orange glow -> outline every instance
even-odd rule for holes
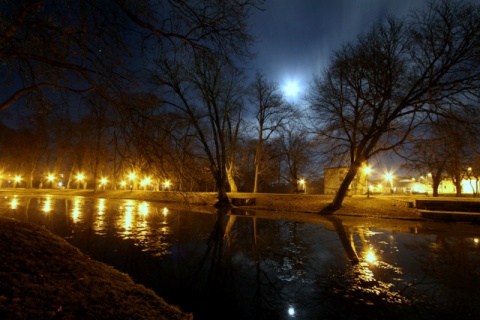
[[[129,174],[129,178],[130,180],[134,180],[136,176],[135,173],[134,174],[133,172]]]
[[[368,263],[373,263],[377,261],[377,258],[375,254],[371,248],[370,250],[366,252],[365,259]]]
[[[149,211],[149,204],[147,202],[143,202],[139,205],[139,209],[138,209],[140,213],[144,216],[148,215]]]
[[[145,179],[141,181],[141,185],[144,186],[145,186],[151,183],[151,179],[149,177],[145,178]]]
[[[48,197],[46,199],[42,210],[46,213],[50,212],[52,209],[51,203],[51,199],[52,198]]]
[[[170,187],[170,181],[168,180],[167,179],[164,183],[164,188],[166,188],[166,189]]]
[[[78,173],[76,177],[76,178],[78,181],[82,181],[84,179],[84,175],[82,173]]]
[[[50,182],[54,181],[55,177],[53,174],[49,174],[47,177],[48,181]]]
[[[15,198],[13,198],[11,202],[11,209],[17,209],[18,204],[18,200]]]
[[[103,215],[103,214],[105,210],[105,199],[101,198],[100,200],[99,198],[98,209],[98,213],[99,215]]]
[[[20,182],[21,181],[21,177],[17,175],[17,176],[14,177],[14,181],[16,182]]]

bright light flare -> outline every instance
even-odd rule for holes
[[[293,306],[289,306],[288,310],[288,314],[290,317],[294,317],[295,315],[295,308]]]
[[[78,181],[82,181],[84,179],[84,175],[82,173],[78,173],[80,174],[77,174],[76,178]]]
[[[18,204],[18,200],[15,198],[13,198],[10,205],[11,207],[11,209],[17,209]]]
[[[47,177],[47,179],[49,182],[53,182],[55,180],[55,176],[53,174],[49,174]]]
[[[377,260],[377,258],[374,252],[370,249],[367,253],[366,251],[365,260],[369,263],[375,263]]]

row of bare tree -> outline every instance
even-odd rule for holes
[[[82,114],[76,119],[72,119],[71,108],[55,108],[39,111],[35,104],[27,117],[21,118],[17,128],[0,127],[1,164],[3,176],[3,186],[7,186],[7,179],[13,180],[13,175],[20,174],[26,187],[56,187],[61,180],[66,188],[78,188],[139,189],[160,190],[166,180],[170,182],[168,190],[195,191],[219,191],[218,181],[225,177],[212,178],[212,163],[217,163],[217,157],[226,163],[228,182],[223,186],[222,191],[276,191],[279,185],[290,184],[290,191],[297,192],[299,176],[313,170],[311,163],[314,145],[305,128],[298,123],[298,114],[283,100],[275,83],[267,81],[264,75],[257,74],[255,81],[247,85],[242,92],[249,100],[261,99],[262,109],[253,111],[246,109],[242,101],[222,106],[220,114],[226,117],[225,124],[216,135],[211,133],[207,121],[215,114],[204,116],[198,114],[195,120],[184,117],[151,93],[139,93],[125,94],[114,106],[100,96],[91,93],[79,102]],[[217,140],[225,142],[225,150],[218,154],[216,149]],[[148,176],[152,181],[147,185],[141,185],[141,181]],[[257,97],[259,91],[270,98]],[[79,172],[83,175],[82,180],[77,182]],[[56,181],[49,181],[48,176],[54,176]],[[135,179],[129,178],[130,173],[135,173]],[[266,99],[276,99],[274,105]],[[208,85],[210,81],[206,80],[201,84]],[[198,110],[191,110],[193,116]],[[224,94],[218,89],[218,95]],[[100,182],[105,177],[107,182]]]
[[[38,171],[41,158],[56,171],[69,157],[70,178],[75,170],[88,167],[94,182],[109,168],[114,183],[128,171],[147,172],[156,177],[174,179],[181,190],[192,190],[211,184],[218,193],[218,206],[230,206],[227,191],[236,189],[259,191],[267,170],[276,170],[276,180],[283,178],[296,188],[298,177],[310,168],[313,172],[321,157],[333,165],[349,165],[349,170],[332,204],[323,213],[330,213],[340,208],[347,191],[361,166],[370,159],[386,152],[412,149],[422,139],[426,141],[437,138],[437,123],[447,123],[454,128],[459,122],[473,134],[477,125],[480,72],[480,7],[472,2],[451,0],[431,1],[425,9],[402,18],[390,18],[376,23],[366,32],[334,53],[331,63],[322,74],[315,77],[305,98],[309,108],[308,115],[299,114],[298,109],[284,101],[276,85],[259,72],[250,81],[242,67],[250,60],[249,46],[253,40],[247,31],[249,15],[262,4],[262,0],[204,1],[164,0],[140,1],[114,0],[100,2],[89,0],[70,2],[51,0],[3,2],[0,20],[0,57],[4,63],[0,66],[7,91],[0,94],[0,111],[10,107],[26,106],[31,108],[34,119],[22,129],[31,146],[28,152],[19,151],[26,143],[13,143],[14,139],[25,139],[17,132],[9,139],[4,139],[5,151],[2,155],[12,154],[8,165],[29,162],[24,171],[30,182]],[[74,110],[78,106],[77,116],[59,110]],[[61,123],[55,126],[47,123],[53,119]]]

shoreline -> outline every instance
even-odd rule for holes
[[[128,199],[166,203],[176,208],[213,213],[217,210],[214,206],[217,194],[212,192],[198,192],[152,191],[100,190],[96,192],[92,190],[66,189],[0,189],[0,196],[11,196],[15,195],[22,196],[39,197],[43,196],[70,197],[80,196],[93,199],[103,198],[108,199]],[[307,194],[233,193],[228,193],[229,197],[237,196],[256,197],[256,204],[252,206],[232,207],[238,210],[260,211],[272,218],[282,218],[287,217],[291,219],[299,215],[319,216],[319,212],[333,201],[333,195]],[[405,196],[397,196],[375,195],[368,198],[364,196],[345,197],[342,207],[334,213],[334,215],[362,217],[370,217],[390,219],[422,219],[419,212],[415,209],[402,205],[408,201],[412,201],[416,198]]]

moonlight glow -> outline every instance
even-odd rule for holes
[[[289,81],[284,85],[283,89],[284,93],[287,98],[297,98],[300,92],[300,87],[297,81]]]

